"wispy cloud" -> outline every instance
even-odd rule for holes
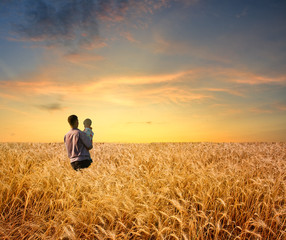
[[[257,81],[262,76],[251,73],[230,69],[196,69],[186,70],[174,73],[165,74],[143,75],[131,75],[107,77],[94,77],[94,79],[84,79],[80,82],[64,81],[58,81],[56,77],[60,73],[55,70],[48,77],[42,74],[36,75],[28,81],[23,80],[13,81],[0,81],[0,98],[15,101],[21,101],[26,98],[33,98],[41,99],[41,96],[48,96],[43,103],[38,104],[38,108],[49,110],[61,109],[62,105],[58,105],[51,101],[54,96],[61,96],[62,99],[82,102],[83,101],[93,100],[97,102],[107,102],[112,104],[130,106],[156,104],[165,104],[172,103],[179,104],[193,102],[202,102],[207,100],[224,99],[228,97],[224,94],[245,98],[250,94],[246,84],[279,84],[284,84],[283,77],[278,77],[274,82],[272,78],[262,78],[268,81]],[[237,80],[243,78],[249,80],[246,82],[240,82]],[[73,57],[78,60],[76,55],[68,57]],[[258,110],[254,107],[253,112]],[[215,82],[216,87],[213,87]],[[235,86],[232,84],[236,82]]]
[[[66,108],[59,103],[50,103],[48,104],[34,105],[38,108],[43,110],[52,111],[62,110]]]
[[[237,74],[232,77],[232,80],[235,82],[239,83],[252,85],[263,84],[286,84],[286,76],[270,77],[256,74],[250,73],[236,72]]]
[[[278,84],[285,85],[286,83],[286,75],[282,75],[274,76],[264,75],[253,72],[246,70],[230,68],[215,68],[217,69],[211,68],[213,69],[207,70],[206,74],[213,77],[217,80],[234,83],[251,85],[268,84]]]
[[[34,97],[39,98],[44,95],[55,96],[61,96],[68,99],[70,98],[77,99],[81,101],[89,99],[113,103],[113,104],[126,105],[161,103],[171,102],[176,103],[181,103],[209,98],[212,96],[209,94],[191,90],[176,84],[182,82],[182,78],[192,76],[193,71],[183,71],[177,73],[140,76],[133,75],[135,76],[108,77],[91,81],[78,82],[73,84],[69,82],[64,82],[52,81],[53,76],[51,75],[45,79],[41,74],[39,76],[35,76],[27,81],[22,80],[16,81],[1,81],[0,84],[1,89],[0,92],[1,96],[5,99],[10,99],[16,96],[15,101],[20,101],[24,98],[30,98]],[[60,107],[54,104],[50,105],[45,103],[37,106],[43,109],[56,109]],[[56,71],[54,74],[58,74]],[[41,81],[38,79],[44,79]]]
[[[77,87],[75,86],[69,86],[65,83],[58,84],[57,82],[47,81],[38,81],[38,79],[35,79],[35,81],[1,81],[0,84],[2,92],[2,97],[4,92],[6,92],[8,96],[27,96],[29,93],[32,97],[32,95],[51,94],[65,94],[69,92],[73,92],[76,93],[77,91]]]

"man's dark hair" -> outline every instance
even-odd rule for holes
[[[68,121],[71,126],[74,126],[75,123],[78,119],[79,118],[75,115],[71,115],[68,117]]]

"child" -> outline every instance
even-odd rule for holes
[[[92,128],[91,126],[92,122],[91,120],[87,118],[88,119],[85,119],[83,123],[84,125],[84,129],[85,127],[84,131],[88,137],[91,141],[92,144],[93,142],[93,138],[94,132],[93,134]],[[91,162],[93,162],[92,159],[91,160],[90,158]]]
[[[92,122],[91,120],[87,118],[88,119],[85,119],[83,123],[85,128],[84,131],[87,135],[91,141],[93,141],[93,137],[94,133],[93,134],[92,128],[91,126]]]

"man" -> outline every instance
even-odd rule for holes
[[[69,158],[70,158],[71,165],[75,171],[84,168],[88,168],[90,165],[92,161],[90,155],[89,150],[92,149],[92,141],[87,137],[86,133],[82,132],[78,128],[79,123],[78,118],[76,115],[72,115],[68,117],[68,121],[71,127],[71,130],[65,135],[64,140]]]

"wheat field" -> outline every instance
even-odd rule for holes
[[[72,169],[69,163],[64,144],[60,143],[0,143],[0,193],[0,239],[60,239],[64,240],[83,239],[249,239],[286,239],[286,143],[171,143],[125,144],[96,143],[91,151],[94,163],[87,169],[77,172]]]

